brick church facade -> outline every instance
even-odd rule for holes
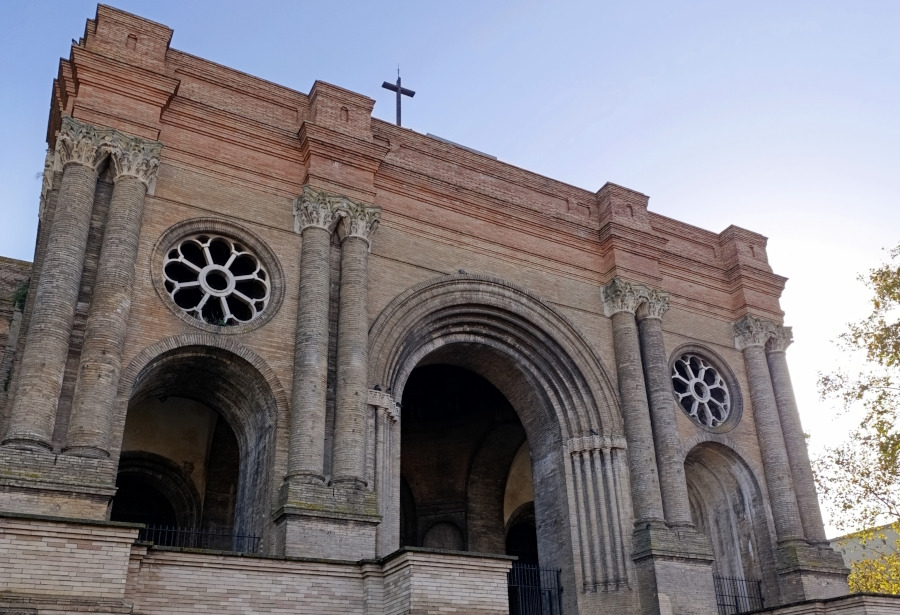
[[[558,573],[545,613],[712,614],[799,603],[792,613],[883,613],[894,603],[883,597],[848,597],[843,559],[828,547],[784,353],[792,339],[778,302],[785,280],[770,270],[764,236],[733,226],[717,234],[651,212],[645,195],[610,183],[593,193],[504,164],[488,156],[372,118],[373,99],[318,81],[306,95],[172,49],[168,27],[101,5],[54,81],[35,262],[0,260],[0,349],[0,613],[504,613],[524,608],[508,587],[508,570],[524,561]],[[730,597],[722,579],[757,592],[761,604]]]

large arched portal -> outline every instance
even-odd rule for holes
[[[470,423],[482,440],[466,461],[469,469],[465,507],[459,501],[460,488],[455,488],[453,510],[427,510],[414,479],[404,476],[411,492],[405,495],[405,534],[409,533],[410,501],[415,501],[416,539],[425,545],[438,540],[476,550],[505,553],[509,519],[503,514],[504,494],[512,461],[526,439],[529,445],[534,497],[533,512],[538,558],[542,567],[561,568],[565,600],[573,612],[589,605],[617,605],[631,595],[630,537],[632,522],[623,433],[616,396],[598,358],[566,319],[530,293],[504,282],[477,276],[459,275],[423,283],[398,296],[381,314],[370,331],[370,379],[402,403],[401,423],[407,419],[406,387],[418,388],[417,380],[432,377],[445,384],[466,379],[468,390],[484,390]],[[386,510],[384,522],[400,526],[400,479],[390,498],[398,503],[394,510]],[[452,423],[457,415],[451,407],[438,413]],[[506,472],[488,472],[486,467],[505,463]],[[530,519],[525,515],[515,533],[522,533]],[[442,403],[440,394],[432,396],[437,407]],[[495,394],[481,388],[484,381]]]
[[[146,351],[142,367],[136,365],[121,431],[121,449],[116,494],[112,507],[112,519],[170,524],[203,535],[206,547],[233,550],[256,550],[266,529],[270,510],[275,444],[274,439],[278,402],[266,379],[253,363],[226,349],[202,345],[175,346],[172,342],[158,352]]]
[[[698,529],[707,535],[715,556],[713,574],[729,579],[742,579],[748,582],[751,591],[756,583],[760,583],[765,604],[777,604],[777,582],[771,536],[768,527],[764,502],[757,480],[748,466],[732,449],[714,442],[707,442],[697,446],[690,451],[685,460],[685,472],[692,518]]]

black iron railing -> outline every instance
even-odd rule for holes
[[[719,615],[735,615],[760,610],[764,607],[762,592],[762,584],[760,580],[714,575],[715,590]]]
[[[536,565],[514,562],[512,568],[508,574],[508,587],[510,615],[562,615],[562,601],[561,570],[542,568]]]
[[[238,535],[230,533],[187,528],[149,525],[139,531],[138,540],[149,542],[162,546],[226,551],[248,553],[257,553],[260,545],[260,537],[256,536]]]

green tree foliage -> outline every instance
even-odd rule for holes
[[[850,590],[900,594],[900,547],[895,538],[888,539],[883,530],[877,528],[887,522],[900,533],[900,367],[900,245],[890,252],[890,261],[861,278],[872,292],[870,316],[850,326],[838,342],[850,357],[865,357],[863,368],[856,372],[840,371],[830,374],[820,374],[819,385],[822,398],[838,401],[845,409],[861,411],[862,420],[842,444],[828,449],[814,462],[817,484],[839,530],[847,531],[861,530],[855,537],[872,556],[853,565]]]

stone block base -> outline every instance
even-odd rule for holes
[[[782,596],[782,603],[791,603],[815,599],[822,599],[846,595],[849,591],[847,580],[848,571],[841,555],[827,546],[812,546],[805,544],[781,545],[776,554],[779,580]]]
[[[106,520],[109,510],[109,504],[115,493],[115,462],[108,459],[103,460],[53,454],[49,452],[28,451],[9,447],[0,447],[0,512],[16,514],[30,514],[94,520]]]
[[[638,580],[638,589],[642,615],[718,615],[712,571],[713,555],[705,536],[693,530],[672,530],[664,528],[648,528],[634,532],[634,559]]]
[[[280,492],[281,508],[275,513],[275,541],[277,554],[292,557],[327,557],[331,559],[355,561],[376,558],[376,529],[382,518],[377,513],[377,500],[374,493],[365,489],[342,486],[331,486],[287,480],[283,485]]]
[[[190,613],[300,615],[418,615],[428,613],[480,615],[507,615],[508,607],[506,576],[513,559],[508,557],[414,549],[402,551],[382,560],[346,562],[306,558],[277,558],[189,549],[178,549],[135,544],[138,528],[132,524],[88,523],[21,516],[0,518],[0,612],[33,615],[61,615],[65,613],[168,615]]]

